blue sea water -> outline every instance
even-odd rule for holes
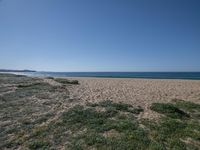
[[[48,76],[55,77],[99,77],[104,78],[102,77],[111,78],[137,78],[156,79],[185,79],[200,80],[200,72],[24,72],[23,74],[31,76],[35,76],[48,77]]]

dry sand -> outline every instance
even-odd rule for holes
[[[80,81],[80,85],[71,87],[70,89],[71,97],[80,99],[80,101],[84,103],[87,102],[98,102],[104,100],[111,100],[115,102],[122,102],[134,105],[138,105],[142,106],[145,110],[141,117],[155,118],[156,113],[151,112],[149,108],[152,102],[169,102],[175,99],[180,99],[193,102],[200,103],[200,81],[196,80],[172,80],[150,79],[141,79],[119,78],[76,78],[74,77],[69,79],[75,79]]]

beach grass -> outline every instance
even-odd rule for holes
[[[118,150],[125,149],[144,150],[148,149],[153,150],[161,149],[192,150],[198,150],[200,147],[200,105],[191,102],[180,100],[174,100],[170,103],[152,103],[151,110],[160,114],[160,118],[150,119],[139,118],[144,111],[141,106],[135,106],[120,102],[118,103],[108,100],[95,103],[80,104],[74,100],[72,105],[69,96],[69,92],[66,87],[50,85],[39,78],[35,78],[12,75],[7,76],[0,74],[0,89],[7,88],[6,90],[1,90],[0,101],[0,114],[1,118],[0,131],[0,149],[43,149],[70,149],[74,150],[89,149],[97,149],[101,150],[106,149],[114,149]],[[68,84],[67,81],[61,84]],[[14,89],[9,89],[11,85]]]
[[[54,78],[55,81],[60,83],[63,84],[79,84],[78,80],[70,80],[62,78]]]
[[[77,105],[68,110],[63,113],[59,119],[51,123],[47,126],[42,126],[38,128],[34,128],[27,139],[23,143],[32,149],[36,148],[46,148],[57,147],[61,144],[65,143],[65,147],[68,149],[87,149],[91,148],[96,149],[162,149],[198,149],[200,140],[200,127],[199,120],[192,118],[188,118],[186,119],[182,117],[173,117],[166,115],[162,117],[156,121],[145,119],[140,119],[137,117],[138,113],[131,112],[124,109],[120,110],[113,106],[112,102],[106,102],[105,100],[106,105],[102,105],[102,103],[99,103],[94,106],[85,106]],[[103,108],[99,110],[99,106]],[[177,116],[176,112],[173,113]],[[182,110],[182,107],[178,108]],[[168,104],[165,105],[168,107]],[[98,106],[98,110],[96,109]],[[190,114],[191,116],[194,114]]]

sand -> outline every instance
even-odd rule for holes
[[[149,109],[150,105],[154,102],[169,102],[175,99],[179,99],[193,102],[200,103],[200,80],[179,80],[147,79],[113,78],[77,78],[74,77],[69,79],[75,79],[80,81],[80,85],[76,86],[72,86],[69,90],[72,98],[80,99],[81,103],[92,102],[97,102],[105,100],[111,100],[115,102],[122,102],[134,105],[139,105],[143,107],[145,111],[141,116],[142,117],[154,118],[157,115]]]

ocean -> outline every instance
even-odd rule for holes
[[[25,72],[19,73],[19,72],[15,74],[21,74],[30,76],[49,77],[49,76],[54,77],[95,77],[104,78],[102,77],[109,78],[137,78],[156,79],[185,79],[196,80],[200,80],[200,72]]]

